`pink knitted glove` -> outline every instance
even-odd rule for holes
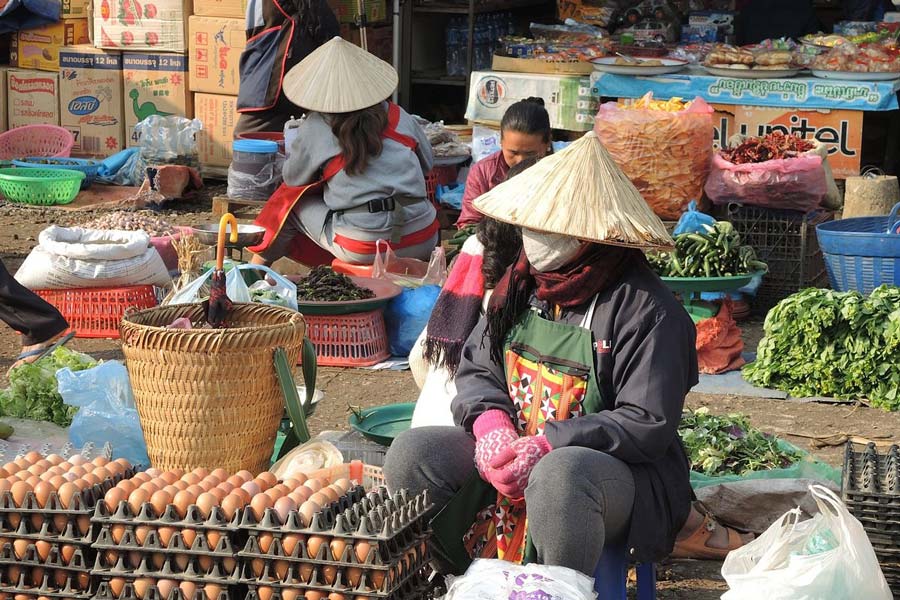
[[[481,414],[475,421],[473,425],[473,433],[476,439],[475,462],[480,475],[485,482],[491,483],[491,476],[496,473],[490,466],[492,460],[511,444],[519,438],[508,414],[501,410],[493,409]]]
[[[543,435],[520,437],[491,460],[490,467],[497,470],[492,474],[491,482],[494,487],[505,496],[514,501],[524,500],[524,492],[528,482],[530,474],[541,458],[551,451],[552,447]]]

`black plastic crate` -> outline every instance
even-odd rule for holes
[[[769,270],[763,279],[753,305],[757,311],[766,311],[788,296],[808,287],[830,287],[822,252],[818,244],[815,227],[819,224],[833,220],[834,212],[821,210],[806,213],[731,204],[717,208],[716,218],[730,221],[740,235],[743,244],[753,246],[760,260],[768,264]]]

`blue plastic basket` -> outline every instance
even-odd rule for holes
[[[81,185],[81,190],[89,188],[97,176],[101,165],[99,161],[87,159],[67,158],[31,157],[12,161],[12,164],[17,167],[28,168],[49,169],[53,170],[60,169],[79,171],[84,173],[85,177]]]
[[[824,255],[827,270],[832,288],[839,291],[855,290],[867,294],[882,284],[900,286],[900,237],[896,227],[900,206],[899,202],[888,217],[866,217],[845,219],[821,224],[817,227],[818,240]]]

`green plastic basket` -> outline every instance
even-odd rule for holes
[[[85,175],[83,172],[63,169],[32,169],[0,168],[0,192],[10,202],[35,205],[62,205],[71,203],[78,194]]]

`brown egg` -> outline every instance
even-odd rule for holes
[[[241,498],[244,505],[249,504],[253,497],[245,490],[239,487],[234,489],[231,493],[231,495],[236,495]]]
[[[13,546],[14,552],[17,558],[24,559],[26,553],[28,548],[31,544],[30,540],[24,539],[18,539],[14,541]]]
[[[33,487],[35,486],[42,481],[39,476],[35,475],[31,475],[24,481]]]
[[[236,486],[227,481],[221,481],[215,488],[223,491],[227,494],[232,492]]]
[[[262,576],[265,566],[265,559],[253,559],[250,561],[250,565],[253,575],[258,578]]]
[[[165,579],[156,581],[156,585],[158,590],[161,597],[164,599],[168,598],[174,589],[178,588],[178,585],[176,581]]]
[[[383,586],[385,578],[385,572],[377,570],[370,570],[369,573],[369,578],[371,583],[376,590],[381,590]]]
[[[137,542],[140,546],[143,546],[147,537],[151,530],[151,528],[147,526],[138,526],[135,530],[135,538]]]
[[[238,471],[235,475],[241,478],[244,482],[248,482],[253,480],[253,476],[249,471],[245,470],[240,470],[242,471]]]
[[[0,494],[2,494],[10,489],[12,485],[12,480],[9,478],[0,479]]]
[[[158,485],[152,481],[146,482],[140,485],[138,489],[142,489],[146,491],[151,495],[160,490],[161,486]]]
[[[310,496],[309,501],[313,502],[323,508],[327,507],[332,502],[329,496],[328,496],[322,492],[317,492]]]
[[[159,469],[152,467],[148,468],[144,472],[152,478],[159,478],[162,474],[162,473]]]
[[[71,472],[67,472],[62,476],[69,482],[73,482],[79,480],[79,476],[76,474]]]
[[[22,568],[16,565],[7,565],[7,581],[13,582],[17,585],[21,576],[22,572]]]
[[[183,491],[185,491],[193,495],[195,498],[207,491],[204,488],[197,484],[190,485]]]
[[[43,459],[43,456],[39,453],[35,451],[31,451],[25,454],[23,458],[31,464],[33,464]]]
[[[276,490],[280,492],[281,496],[285,496],[289,494],[293,490],[287,486],[283,484],[278,484],[271,489]]]
[[[350,585],[350,587],[354,588],[358,587],[362,574],[363,570],[354,566],[353,568],[348,568],[345,572],[347,581]]]
[[[83,515],[76,518],[76,524],[79,531],[81,535],[86,535],[90,527],[90,515]]]
[[[149,500],[153,508],[154,513],[157,517],[161,517],[165,513],[167,506],[173,502],[173,496],[167,490],[159,490],[152,494]]]
[[[138,488],[138,483],[131,480],[123,480],[118,483],[116,487],[122,490],[126,495],[130,495],[134,490]]]
[[[184,571],[186,568],[189,561],[189,557],[185,554],[176,554],[173,558],[174,563],[178,571]]]
[[[298,507],[296,502],[288,496],[275,500],[274,509],[279,519],[280,523],[285,524],[291,511],[296,511]]]
[[[278,490],[273,488],[267,490],[263,493],[271,499],[273,504],[284,495]]]
[[[369,555],[372,547],[368,541],[362,540],[358,540],[355,545],[354,548],[356,559],[359,564],[366,564]]]
[[[221,539],[221,533],[211,530],[206,533],[207,544],[212,551],[215,551],[218,546]]]
[[[250,481],[252,482],[247,482],[242,485],[241,489],[245,490],[252,498],[261,493],[261,489],[256,482]]]
[[[260,521],[263,519],[266,509],[271,507],[275,504],[270,497],[264,494],[258,494],[252,498],[250,505],[251,509],[256,520]]]
[[[188,548],[192,548],[197,536],[197,531],[192,529],[185,528],[181,530],[181,534],[184,545]]]
[[[328,595],[328,600],[345,600],[345,596],[342,594],[335,592],[333,592]]]
[[[305,544],[305,537],[298,534],[286,534],[282,539],[282,545],[283,551],[286,556],[294,556],[294,552],[298,545]],[[297,556],[300,556],[300,551],[298,551]]]
[[[116,524],[111,527],[110,532],[111,536],[113,540],[116,544],[120,544],[126,530],[126,528],[124,525]]]
[[[261,586],[256,590],[260,600],[271,600],[273,597],[273,588],[265,586]]]
[[[288,495],[289,498],[294,501],[294,502],[298,507],[304,503],[309,497],[299,493],[295,492]]]
[[[30,474],[35,476],[39,476],[46,472],[47,468],[43,467],[38,464],[33,464],[26,469],[26,472]]]
[[[328,498],[329,503],[338,501],[341,495],[329,486],[330,487],[325,487],[318,493],[324,495]]]
[[[221,468],[216,468],[210,472],[209,476],[217,478],[220,482],[225,480],[229,478],[229,474],[225,469]]]
[[[165,562],[166,556],[161,553],[155,553],[150,556],[150,560],[152,565],[154,569],[158,570],[162,569]]]
[[[51,544],[43,540],[35,542],[36,552],[40,561],[45,563],[47,559],[52,546]]]
[[[281,592],[282,594],[282,600],[297,600],[301,598],[301,592],[297,590],[288,588],[283,588]]]
[[[331,553],[331,560],[337,562],[343,561],[344,554],[348,544],[346,540],[342,538],[333,538],[329,544],[329,548]]]
[[[41,481],[34,488],[34,494],[40,508],[44,508],[47,504],[50,494],[55,491],[53,487],[49,482]]]
[[[119,552],[112,550],[106,550],[103,554],[103,558],[107,566],[108,567],[113,568],[117,565],[119,558]]]
[[[264,471],[257,475],[256,479],[264,481],[270,488],[277,484],[278,478],[272,473],[268,471]]]
[[[22,507],[25,501],[27,494],[33,492],[32,486],[23,481],[19,481],[12,484],[10,491],[13,500],[17,507]]]
[[[142,599],[148,597],[149,587],[154,584],[154,580],[147,578],[141,578],[134,580],[133,585],[134,591],[137,598]]]
[[[68,579],[68,572],[61,570],[56,570],[53,574],[53,580],[57,588],[64,588]]]
[[[215,487],[213,483],[206,480],[204,480],[195,485],[202,491],[200,493],[208,492]],[[191,489],[190,487],[187,489]],[[193,487],[195,486],[190,486]]]
[[[105,467],[110,474],[110,476],[114,478],[123,474],[125,470],[120,464],[116,462],[112,462],[105,466]]]
[[[341,489],[344,494],[353,487],[353,486],[350,480],[346,478],[336,480],[333,485],[334,485]]]
[[[196,591],[197,587],[195,583],[187,581],[183,581],[179,583],[179,587],[182,593],[183,597],[187,600],[192,600]]]
[[[206,492],[199,495],[196,501],[196,504],[201,514],[205,518],[207,518],[212,514],[213,508],[219,505],[219,501],[217,497],[209,492]]]
[[[68,482],[59,487],[58,495],[61,505],[65,508],[73,508],[73,500],[74,496],[79,495],[82,490],[72,482]]]
[[[305,486],[310,488],[314,492],[321,490],[326,485],[319,479],[308,479],[304,484]]]
[[[307,548],[308,556],[312,559],[316,559],[319,555],[320,549],[322,545],[326,543],[326,539],[324,537],[316,535],[307,537]]]
[[[304,590],[304,596],[305,600],[324,600],[326,597],[324,593],[314,590]]]
[[[91,486],[101,484],[102,480],[92,472],[89,472],[81,477],[82,481],[88,482]]]
[[[241,487],[245,483],[244,479],[237,475],[233,475],[225,481],[230,484],[234,487]]]
[[[211,483],[213,487],[217,486],[224,480],[212,474],[210,474],[204,478],[203,483]]]
[[[109,581],[109,587],[111,592],[113,596],[117,598],[121,596],[124,589],[125,581],[123,578],[114,578]]]
[[[89,472],[82,466],[77,465],[70,468],[67,473],[76,475],[79,479]]]
[[[194,473],[188,473],[181,478],[181,481],[183,481],[189,485],[195,485],[203,479]]]
[[[186,490],[182,490],[175,495],[172,502],[176,512],[180,518],[185,518],[189,506],[195,503],[196,499],[196,495],[193,494]]]
[[[63,484],[68,481],[61,475],[55,475],[48,480],[48,482],[52,486],[54,490],[58,490]]]
[[[312,500],[308,500],[298,507],[298,513],[301,519],[302,526],[307,527],[311,526],[314,515],[321,511],[321,506],[313,501]]]
[[[226,519],[231,520],[237,511],[241,509],[245,504],[243,498],[235,494],[230,494],[223,499],[221,503],[222,512],[223,512]]]
[[[302,494],[308,499],[316,492],[306,485],[303,485],[295,489],[294,494]]]
[[[142,561],[142,556],[141,552],[136,551],[132,551],[127,553],[127,561],[132,569],[137,569],[140,565]]]
[[[181,489],[177,487],[174,485],[165,485],[167,486],[163,487],[161,491],[165,491],[166,492],[174,498],[174,497]]]
[[[144,503],[149,502],[150,498],[150,493],[145,490],[139,488],[130,494],[128,500],[129,507],[134,515],[138,515],[139,514]]]
[[[228,492],[219,487],[211,488],[208,493],[212,494],[216,499],[216,505],[220,504],[223,499],[228,495]]]
[[[96,467],[91,473],[98,478],[101,482],[112,477],[112,473],[105,467]]]
[[[161,474],[159,477],[168,484],[173,484],[181,478],[173,472],[169,471]]]
[[[78,573],[76,577],[76,585],[79,590],[87,590],[89,586],[91,581],[89,573]]]
[[[204,587],[204,591],[206,596],[208,600],[217,600],[222,593],[223,589],[220,585],[212,584],[206,584]]]
[[[168,547],[171,539],[175,533],[179,531],[174,528],[170,527],[160,527],[158,530],[158,535],[161,543],[163,547]]]
[[[272,549],[272,545],[274,540],[274,536],[270,533],[261,533],[258,538],[258,542],[260,549],[261,553],[269,553]]]
[[[66,566],[70,563],[74,555],[75,551],[75,546],[71,545],[63,545],[60,550],[60,554],[63,562]]]

